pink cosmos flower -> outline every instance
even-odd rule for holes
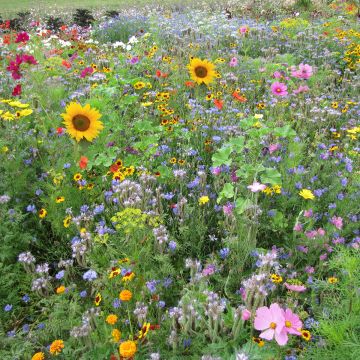
[[[287,88],[287,86],[283,83],[278,82],[274,82],[271,86],[271,90],[274,95],[279,96],[284,96],[288,95]]]
[[[289,284],[285,282],[284,284],[287,289],[291,291],[298,292],[304,292],[306,289],[306,287],[302,285],[299,285]]]
[[[310,90],[308,86],[304,85],[306,86],[300,85],[299,88],[293,91],[294,94],[300,94],[298,93],[308,92]]]
[[[299,331],[302,327],[302,322],[299,317],[299,316],[293,313],[291,309],[286,309],[285,312],[285,331],[290,334],[295,335],[301,335],[301,332]]]
[[[251,312],[247,309],[244,309],[242,312],[242,320],[245,321],[249,320],[251,316]]]
[[[337,229],[342,229],[343,225],[343,219],[340,217],[333,216],[330,221]]]
[[[247,186],[248,189],[255,193],[256,192],[263,191],[266,187],[266,185],[262,184],[258,183],[260,182],[254,181],[252,185]]]
[[[308,79],[312,76],[313,72],[312,73],[312,68],[310,65],[301,63],[299,66],[299,70],[294,67],[292,67],[292,76],[301,79]]]
[[[229,65],[231,67],[236,67],[238,65],[238,61],[236,57],[234,57],[230,60]]]
[[[266,306],[258,308],[256,311],[256,316],[254,322],[254,326],[256,330],[260,330],[262,331],[259,336],[260,337],[267,340],[271,340],[274,338],[279,345],[282,346],[286,344],[288,340],[288,336],[286,330],[284,330],[285,324],[285,317],[284,312],[277,303],[275,303],[270,305],[270,308],[266,307]]]
[[[320,236],[324,236],[325,234],[325,230],[321,228],[320,227],[317,231],[318,235]]]
[[[282,75],[279,71],[275,71],[273,74],[273,77],[278,79],[282,77]]]

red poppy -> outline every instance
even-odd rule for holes
[[[185,84],[186,87],[190,87],[191,88],[195,87],[195,83],[191,81],[186,81]]]
[[[120,166],[116,164],[114,164],[110,166],[110,171],[113,173],[117,172]]]
[[[65,60],[63,60],[62,63],[62,65],[68,69],[71,68],[71,63]]]
[[[82,169],[85,169],[87,166],[88,162],[88,158],[84,156],[81,156],[79,163],[79,167]]]
[[[234,91],[232,94],[233,98],[241,102],[245,102],[247,101],[246,97],[241,96],[238,92]]]
[[[214,101],[213,101],[215,106],[216,106],[220,111],[223,107],[224,102],[223,101],[218,99],[214,99]]]

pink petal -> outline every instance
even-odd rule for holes
[[[281,346],[286,345],[286,344],[288,341],[288,336],[286,332],[287,331],[283,331],[279,333],[275,333],[275,339],[277,343]]]
[[[274,330],[270,328],[265,331],[261,333],[260,333],[259,337],[267,340],[272,340],[274,336],[275,331]]]

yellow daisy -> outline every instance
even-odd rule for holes
[[[71,137],[75,138],[78,142],[84,138],[88,141],[93,141],[97,137],[99,133],[103,128],[103,123],[98,119],[102,116],[97,109],[91,108],[89,104],[86,104],[84,107],[79,104],[75,102],[71,102],[66,108],[66,113],[61,114],[64,120],[67,131]]]
[[[191,79],[199,84],[203,83],[207,85],[211,83],[216,76],[215,67],[215,65],[207,60],[202,60],[199,58],[194,58],[190,60],[190,64],[187,65],[191,78]]]

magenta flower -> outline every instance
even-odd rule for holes
[[[252,185],[247,186],[248,189],[255,193],[256,192],[263,191],[266,187],[266,185],[262,184],[258,183],[260,182],[254,181]]]
[[[288,341],[288,337],[287,333],[285,329],[285,314],[284,312],[277,303],[275,303],[270,305],[270,308],[265,307],[261,307],[256,310],[256,316],[254,322],[254,326],[256,330],[262,331],[259,336],[260,337],[267,340],[271,340],[275,337],[276,342],[281,346],[285,345]]]
[[[313,72],[312,73],[312,68],[310,65],[301,63],[299,66],[299,70],[294,67],[292,69],[292,76],[301,79],[308,79],[312,76]]]
[[[18,33],[16,38],[15,43],[19,43],[22,42],[26,43],[29,39],[29,35],[25,32],[22,32]]]
[[[287,289],[291,291],[298,292],[304,292],[306,289],[307,288],[303,285],[301,285],[289,284],[285,282],[284,284]]]
[[[279,143],[275,144],[270,144],[268,148],[269,148],[269,153],[271,154],[276,151],[280,149],[281,148],[281,144],[277,144]]]
[[[302,322],[299,317],[299,316],[293,313],[291,309],[286,309],[285,312],[285,328],[284,328],[287,333],[294,335],[301,335],[301,332],[299,331],[302,327]]]
[[[273,77],[278,79],[282,77],[282,75],[279,71],[275,71],[273,74]]]
[[[284,96],[288,95],[287,88],[287,86],[283,83],[278,82],[274,82],[271,86],[271,90],[274,95],[279,96]]]
[[[92,74],[94,71],[92,67],[88,67],[84,68],[81,72],[80,76],[81,78],[85,78],[88,75]]]
[[[293,230],[297,232],[301,232],[303,228],[302,224],[300,223],[296,223],[294,226]]]
[[[337,229],[342,229],[343,225],[343,219],[340,217],[333,216],[330,221]]]

